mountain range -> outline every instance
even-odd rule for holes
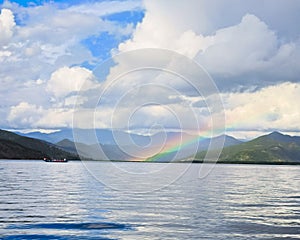
[[[300,137],[296,136],[292,137],[292,136],[282,134],[278,132],[272,132],[272,133],[259,137],[250,141],[246,142],[236,145],[223,148],[220,156],[217,163],[244,163],[277,164],[300,164]],[[195,157],[194,161],[198,162],[202,162],[206,154],[206,151],[201,151]],[[214,161],[214,159],[206,159],[206,161]]]
[[[123,143],[130,139],[134,142],[140,145],[147,145],[151,140],[149,136],[140,135],[138,134],[128,133],[124,131],[119,130],[99,129],[93,130],[95,129],[75,129],[63,128],[63,129],[49,133],[43,133],[38,131],[26,133],[18,132],[14,132],[19,135],[28,137],[42,140],[53,143],[56,143],[66,139],[75,142],[81,142],[89,145],[93,144],[100,143],[104,145],[117,145],[116,139]]]
[[[183,159],[184,158],[189,157],[191,152],[207,150],[212,140],[214,146],[219,145],[219,142],[224,138],[224,146],[229,146],[239,144],[242,142],[241,141],[229,136],[220,136],[212,139],[208,138],[201,138],[198,136],[187,133],[175,132],[159,132],[151,136],[140,135],[117,130],[99,129],[95,130],[91,129],[63,129],[58,132],[48,133],[33,132],[25,134],[23,133],[17,133],[24,136],[25,136],[48,141],[55,144],[64,150],[76,153],[86,158],[93,159],[108,159],[128,161],[134,159],[138,156],[144,159],[148,157],[143,152],[147,153],[151,156],[157,152],[164,151],[170,152],[170,148],[172,153],[158,157],[155,161],[166,162]],[[182,147],[173,147],[174,144],[182,143]],[[162,150],[160,146],[164,146]],[[189,142],[189,144],[184,143]]]
[[[54,144],[41,140],[31,138],[22,136],[8,131],[0,130],[0,159],[43,159],[44,157],[49,158],[59,158],[78,159],[79,157],[77,153],[73,153],[64,150],[60,148]]]
[[[243,142],[230,136],[225,135],[212,138],[200,138],[196,136],[174,132],[164,133],[158,133],[151,137],[118,131],[117,135],[121,140],[115,141],[113,132],[109,130],[98,130],[97,135],[97,139],[102,139],[98,143],[92,142],[73,142],[72,130],[64,130],[60,132],[49,134],[40,133],[22,134],[23,136],[8,131],[0,130],[0,159],[41,159],[45,157],[50,158],[60,158],[77,159],[81,158],[93,160],[113,160],[130,161],[134,159],[136,154],[142,149],[149,150],[157,149],[158,143],[163,137],[164,141],[164,148],[159,151],[166,154],[157,154],[145,159],[146,161],[167,162],[196,162],[211,161],[215,162],[216,159],[209,159],[205,158],[209,146],[211,151],[217,151],[225,142],[217,163],[255,163],[278,164],[300,164],[300,137],[294,137],[276,132],[264,135],[247,142]],[[181,135],[183,143],[187,142],[190,144],[182,144],[180,147],[172,145],[173,139],[177,139]],[[86,132],[79,130],[76,134],[83,134],[79,139],[88,139],[90,132]],[[128,139],[139,145],[137,149]],[[196,150],[197,152],[196,156],[189,156]],[[125,145],[118,145],[119,141]],[[34,136],[35,138],[29,137]]]

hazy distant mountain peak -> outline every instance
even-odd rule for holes
[[[290,142],[295,142],[293,141],[298,142],[300,139],[300,137],[291,137],[293,136],[283,134],[277,131],[275,131],[265,136],[266,137],[268,138],[276,141],[289,143]]]
[[[274,131],[267,135],[267,136],[274,137],[280,137],[287,136],[289,135],[285,135],[278,131]]]

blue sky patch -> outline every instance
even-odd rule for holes
[[[82,41],[82,44],[90,50],[94,57],[98,58],[102,60],[105,60],[111,57],[111,50],[117,48],[120,43],[125,41],[131,37],[130,35],[124,36],[118,36],[111,34],[108,32],[104,32],[99,35],[95,35]],[[144,16],[144,11],[126,11],[118,13],[109,15],[103,18],[104,20],[118,22],[121,26],[125,26],[130,23],[135,25],[139,22],[141,22]]]
[[[105,20],[114,21],[121,23],[125,23],[125,24],[129,23],[133,23],[135,25],[139,22],[141,22],[144,17],[145,13],[142,11],[124,11],[126,12],[122,12],[109,15],[104,18]]]
[[[100,34],[101,35],[91,37],[82,41],[82,44],[88,48],[90,50],[94,57],[99,58],[102,60],[105,60],[111,56],[111,50],[117,48],[120,43],[129,38],[129,36],[120,38],[107,32],[104,32]]]
[[[42,5],[46,3],[61,3],[65,5],[75,5],[83,2],[84,1],[76,0],[69,1],[67,0],[32,0],[28,1],[22,0],[12,0],[9,2],[13,2],[19,4],[21,6],[27,7],[32,6],[37,6]],[[1,5],[4,1],[0,1]]]

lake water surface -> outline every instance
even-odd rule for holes
[[[196,164],[115,163],[115,167],[134,173],[121,175],[111,167],[110,163],[94,163],[88,167],[80,162],[56,163],[46,163],[42,161],[24,161],[0,160],[0,239],[300,239],[300,166],[233,165],[216,164],[206,177],[199,178],[199,169],[202,165]],[[153,172],[166,166],[168,170],[160,177],[154,174],[147,175],[147,171]],[[95,173],[99,174],[98,179],[94,178]],[[173,171],[179,176],[172,175]]]

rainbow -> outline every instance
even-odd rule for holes
[[[236,129],[240,126],[244,124],[247,124],[255,121],[256,122],[260,119],[267,118],[269,117],[269,113],[265,113],[263,114],[259,114],[250,116],[250,117],[245,114],[245,118],[236,122],[233,122],[229,124],[228,121],[225,125],[225,128],[212,130],[213,129],[208,129],[201,132],[200,133],[198,132],[194,135],[190,135],[190,137],[185,137],[187,138],[183,139],[181,134],[179,134],[180,136],[176,138],[170,139],[168,141],[165,145],[165,147],[158,153],[153,150],[154,149],[144,150],[147,151],[147,155],[152,157],[144,158],[134,158],[130,160],[135,161],[152,162],[156,161],[161,158],[171,154],[178,151],[183,148],[197,142],[200,142],[208,138],[211,138],[213,132],[219,132],[219,136],[227,131],[231,130],[231,131]]]
[[[211,137],[211,132],[212,131],[208,130],[204,132],[202,132],[201,136],[197,131],[197,136],[193,135],[189,135],[188,137],[182,138],[182,134],[178,134],[180,136],[169,139],[165,146],[159,153],[155,152],[155,150],[151,149],[148,150],[147,155],[152,157],[142,158],[135,158],[130,160],[134,161],[153,162],[161,158],[171,154],[175,152],[179,151],[183,148],[195,143],[200,142],[210,137]]]

